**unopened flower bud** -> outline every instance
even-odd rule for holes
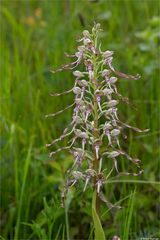
[[[97,28],[95,29],[100,29],[101,25],[100,23],[97,23],[95,27]]]
[[[97,33],[100,29],[100,24],[98,22],[92,29],[92,33],[94,34],[98,34]]]
[[[85,37],[89,37],[90,35],[89,31],[88,30],[84,30],[83,33],[84,38]]]

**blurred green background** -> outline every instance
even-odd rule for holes
[[[123,177],[120,182],[112,182],[105,187],[105,195],[110,202],[120,204],[123,208],[119,210],[113,209],[109,211],[103,203],[102,210],[103,215],[102,220],[107,240],[116,235],[120,236],[121,240],[138,239],[145,237],[160,237],[158,218],[160,211],[158,200],[158,177],[159,171],[158,164],[159,148],[158,150],[159,130],[158,112],[160,107],[159,92],[160,87],[158,69],[160,61],[158,55],[160,39],[160,2],[155,0],[115,0],[95,1],[69,0],[63,1],[45,0],[41,1],[33,0],[1,1],[0,15],[1,25],[1,58],[0,62],[1,70],[0,76],[1,82],[0,104],[1,108],[0,123],[1,133],[0,140],[1,162],[1,219],[0,223],[2,239],[67,239],[67,228],[71,239],[92,239],[91,194],[90,190],[82,194],[82,190],[79,185],[69,193],[65,210],[60,205],[60,190],[65,172],[72,162],[72,157],[65,152],[58,155],[53,162],[48,158],[49,150],[44,145],[61,134],[66,125],[70,122],[72,113],[70,110],[55,119],[45,119],[45,114],[52,113],[72,103],[73,95],[53,98],[49,96],[49,92],[60,92],[73,87],[74,81],[72,73],[67,71],[53,75],[49,70],[71,61],[64,56],[64,52],[71,53],[75,52],[77,44],[76,40],[84,29],[91,29],[94,21],[100,22],[104,32],[101,39],[103,50],[115,50],[114,66],[123,72],[133,74],[139,73],[142,77],[139,81],[127,81],[122,79],[118,85],[120,93],[130,98],[131,105],[122,104],[119,110],[121,119],[126,122],[143,129],[150,128],[148,134],[137,134],[129,131],[125,147],[132,155],[141,158],[144,171],[141,177]],[[132,171],[131,164],[126,163],[127,169]],[[65,146],[65,140],[61,146]]]

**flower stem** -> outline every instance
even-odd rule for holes
[[[99,138],[98,120],[98,105],[97,100],[95,95],[94,97],[94,130],[93,135],[94,137],[94,141]],[[94,73],[93,78],[94,91],[96,91],[97,87],[97,77],[96,60],[96,56],[93,56],[93,69]],[[93,148],[94,158],[93,163],[93,167],[96,172],[98,171],[99,167],[99,161],[97,157],[96,150],[97,149]],[[96,192],[96,211],[99,216],[100,206],[100,201],[97,191]],[[94,178],[94,187],[96,191],[96,175]]]

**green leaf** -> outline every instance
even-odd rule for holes
[[[92,213],[94,225],[95,231],[95,240],[105,240],[105,236],[100,220],[98,215],[96,211],[96,192],[95,190],[93,194],[92,205]]]
[[[131,230],[131,222],[134,210],[134,206],[135,198],[136,189],[135,187],[133,194],[132,193],[130,200],[129,198],[128,208],[126,214],[126,219],[124,223],[124,232],[123,239],[129,239],[129,234]]]

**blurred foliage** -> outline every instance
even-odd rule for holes
[[[107,206],[102,204],[101,209],[102,213],[106,213],[103,217],[103,227],[108,240],[115,235],[119,235],[124,240],[122,236],[128,236],[129,239],[139,239],[143,237],[153,237],[160,236],[158,218],[160,210],[158,200],[159,150],[158,146],[159,138],[159,125],[158,116],[160,103],[159,68],[160,59],[158,54],[160,39],[160,19],[159,12],[160,8],[158,0],[133,1],[129,0],[85,1],[67,0],[62,1],[38,0],[19,1],[3,0],[1,4],[0,14],[1,26],[1,88],[0,92],[1,106],[0,125],[1,131],[0,140],[1,162],[1,219],[0,223],[2,239],[66,239],[67,235],[72,239],[93,239],[93,224],[91,220],[91,204],[92,194],[89,190],[83,194],[80,185],[75,187],[68,197],[68,204],[66,209],[60,208],[60,188],[65,177],[65,171],[72,161],[72,157],[65,152],[58,155],[55,160],[49,159],[45,144],[59,136],[71,118],[71,110],[55,119],[44,119],[45,114],[57,111],[73,101],[73,96],[58,97],[53,99],[47,93],[52,92],[59,92],[72,87],[74,79],[71,72],[67,71],[54,75],[50,73],[50,69],[54,69],[70,60],[64,58],[64,52],[73,53],[76,47],[76,41],[82,30],[91,28],[94,21],[100,22],[104,31],[101,37],[103,50],[107,49],[115,51],[114,66],[119,70],[133,74],[140,73],[142,79],[136,83],[122,80],[119,84],[119,91],[130,98],[131,102],[129,106],[124,105],[120,106],[121,119],[136,126],[143,128],[150,128],[150,132],[145,135],[141,135],[128,131],[129,136],[124,145],[132,154],[141,158],[143,164],[144,172],[142,176],[137,178],[122,178],[123,182],[113,182],[105,186],[104,192],[107,199],[113,203],[120,203],[122,210],[111,209],[109,212]],[[131,168],[128,163],[122,163],[123,167]],[[65,147],[66,140],[62,143]]]

